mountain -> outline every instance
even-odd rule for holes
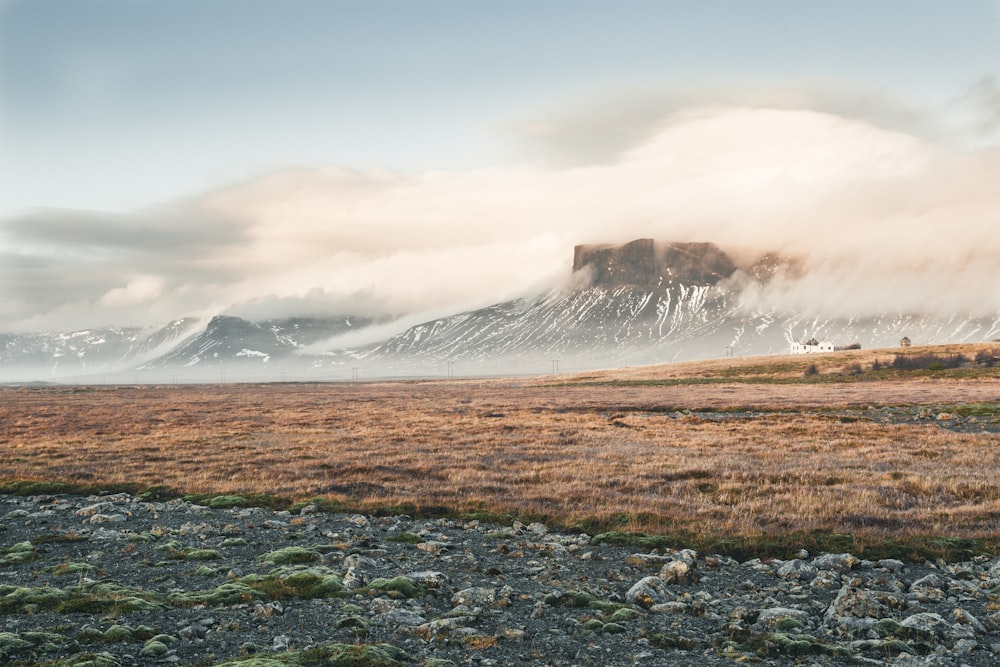
[[[416,325],[382,342],[361,349],[342,351],[354,363],[365,363],[395,373],[440,372],[445,363],[482,372],[543,372],[558,366],[563,370],[668,362],[678,360],[787,353],[793,340],[821,339],[842,346],[858,343],[865,347],[895,347],[904,335],[922,343],[989,341],[1000,336],[1000,313],[990,319],[956,314],[944,317],[901,314],[855,318],[813,317],[773,310],[747,310],[741,303],[740,281],[729,281],[740,271],[746,280],[764,284],[780,273],[795,278],[805,269],[799,261],[769,253],[742,268],[713,243],[658,243],[646,238],[621,245],[576,246],[574,256],[575,288],[561,288],[544,295],[510,301]]]
[[[776,309],[749,308],[743,300],[745,285],[764,285],[779,275],[793,281],[808,270],[802,261],[770,252],[743,266],[713,243],[666,243],[642,239],[619,245],[580,245],[574,249],[573,274],[565,285],[545,293],[439,318],[382,336],[387,321],[365,317],[291,318],[256,321],[219,315],[200,328],[194,319],[179,320],[159,328],[111,328],[55,334],[0,334],[0,372],[15,379],[43,379],[113,373],[147,381],[164,381],[166,371],[175,379],[217,381],[232,369],[231,379],[303,378],[342,379],[346,368],[361,377],[418,375],[543,373],[718,357],[788,353],[792,341],[814,339],[840,346],[895,347],[904,335],[917,344],[988,341],[1000,338],[1000,312],[990,317],[973,317],[960,313],[938,316],[898,313],[872,317],[815,317]],[[358,330],[374,343],[316,352],[331,341],[360,338],[342,335]]]
[[[163,368],[184,368],[226,365],[236,365],[243,368],[268,364],[302,366],[309,362],[295,357],[303,348],[328,338],[370,325],[374,319],[349,316],[326,318],[293,318],[266,320],[255,322],[231,316],[215,316],[208,324],[204,331],[179,345],[165,354],[141,366],[140,370]]]
[[[62,377],[127,370],[144,361],[163,353],[188,335],[197,322],[193,317],[173,321],[162,327],[108,327],[70,332],[21,334],[0,333],[0,372],[13,377],[22,375]]]
[[[574,248],[573,273],[588,273],[590,286],[618,287],[627,286],[649,289],[674,285],[700,286],[713,285],[735,273],[737,268],[731,259],[713,243],[657,243],[650,239],[639,239],[622,245],[579,245]]]
[[[215,316],[202,328],[195,318],[180,319],[161,327],[109,327],[71,332],[26,334],[0,334],[0,380],[51,379],[82,379],[116,381],[164,381],[169,378],[159,371],[181,371],[183,380],[219,379],[219,371],[231,368],[245,373],[240,378],[251,379],[260,369],[277,368],[279,373],[307,369],[314,360],[308,355],[299,355],[303,348],[314,343],[367,326],[377,321],[371,318],[347,316],[324,318],[285,318],[254,322],[231,316]]]

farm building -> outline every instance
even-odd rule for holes
[[[809,354],[816,353],[833,352],[835,349],[834,343],[827,341],[819,342],[813,337],[802,344],[797,339],[791,343],[791,354]]]

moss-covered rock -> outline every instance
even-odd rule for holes
[[[132,641],[134,637],[133,631],[130,627],[116,624],[107,629],[104,633],[104,641],[108,643],[119,643]]]
[[[95,583],[71,586],[65,588],[45,587],[36,588],[26,587],[0,591],[0,613],[34,613],[40,611],[54,611],[58,613],[122,613],[134,611],[150,611],[158,609],[163,606],[155,601],[155,594],[128,589],[112,582]]]
[[[264,554],[258,558],[261,562],[268,563],[275,565],[308,563],[317,562],[321,559],[320,553],[312,549],[296,546],[291,546]]]
[[[367,586],[360,590],[369,592],[386,594],[390,597],[401,598],[412,598],[418,596],[421,592],[420,587],[407,577],[403,576],[400,576],[389,579],[381,578],[377,578],[371,581]]]
[[[326,646],[310,649],[305,651],[265,656],[256,656],[220,663],[226,667],[304,667],[314,665],[328,665],[332,667],[397,667],[413,660],[404,650],[389,644],[362,645],[332,644]]]
[[[86,563],[66,562],[50,568],[49,571],[56,575],[60,576],[92,571],[96,568],[94,566]]]
[[[0,558],[0,566],[10,566],[17,565],[29,562],[33,560],[37,557],[37,551],[30,541],[18,543],[4,549],[0,549],[0,553],[4,554]]]
[[[192,591],[172,594],[168,597],[168,601],[171,605],[179,607],[188,607],[200,604],[211,606],[228,605],[248,602],[263,597],[262,593],[241,581],[225,582],[214,589]]]
[[[607,617],[608,622],[615,623],[620,623],[627,622],[643,615],[637,610],[630,608],[620,608]]]
[[[343,587],[339,576],[332,574],[304,570],[285,574],[253,575],[242,578],[240,582],[270,599],[277,600],[294,598],[305,599],[334,597],[342,591]]]
[[[567,591],[563,592],[557,592],[546,595],[543,600],[547,604],[551,606],[565,606],[575,608],[588,608],[598,600],[592,595],[584,591]]]
[[[145,643],[141,651],[141,655],[145,657],[161,657],[165,655],[169,652],[169,648],[165,643],[152,639]]]

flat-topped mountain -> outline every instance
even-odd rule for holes
[[[735,273],[737,268],[729,256],[712,243],[659,243],[651,239],[639,239],[628,243],[617,245],[577,245],[574,249],[573,272],[589,272],[591,286],[615,287],[626,286],[653,288],[671,284],[684,284],[694,286],[713,285]]]

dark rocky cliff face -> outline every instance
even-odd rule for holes
[[[655,287],[675,283],[698,286],[713,285],[733,274],[737,268],[731,259],[713,243],[657,243],[650,239],[639,239],[622,245],[577,245],[574,250],[574,272],[585,270],[590,272],[592,286],[618,287],[622,286]]]

